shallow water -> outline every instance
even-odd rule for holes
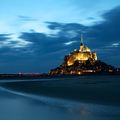
[[[65,100],[56,98],[47,97],[39,95],[33,95],[18,91],[9,90],[1,86],[0,91],[0,120],[120,120],[120,106],[106,105],[91,103],[85,103],[83,100],[82,102],[78,101],[77,102],[69,100],[70,99]]]

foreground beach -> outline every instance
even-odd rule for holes
[[[17,80],[1,81],[0,85],[6,89],[13,91],[35,95],[42,96],[48,96],[54,98],[58,98],[65,99],[82,102],[100,104],[111,105],[115,105],[119,106],[120,104],[120,76],[110,76],[104,75],[106,76],[82,76],[67,78],[61,77],[63,78],[58,78],[34,80]]]

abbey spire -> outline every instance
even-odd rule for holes
[[[83,51],[84,44],[83,43],[83,34],[81,34],[80,41],[80,47],[79,51]]]
[[[81,36],[80,40],[82,45],[83,45],[83,34],[81,32]]]

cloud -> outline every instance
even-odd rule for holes
[[[0,41],[3,41],[11,38],[9,36],[11,35],[9,34],[0,34]]]
[[[99,41],[96,42],[103,44],[113,41],[119,41],[120,39],[120,35],[119,37],[120,31],[119,26],[120,28],[120,21],[119,23],[120,19],[120,13],[119,15],[120,11],[120,7],[117,7],[113,9],[109,11],[108,11],[101,16],[104,18],[104,21],[99,23],[100,24],[97,24],[93,26],[92,25],[92,29],[90,33],[94,33],[95,38]]]
[[[79,30],[84,30],[88,27],[81,24],[75,23],[64,23],[50,22],[44,22],[48,24],[48,28],[53,30],[58,29],[67,31],[72,30],[81,31]]]
[[[1,57],[0,62],[5,64],[6,65],[11,66],[8,64],[14,64],[13,61],[15,61],[16,67],[20,67],[21,68],[17,70],[22,70],[22,67],[27,69],[25,70],[36,71],[46,71],[57,66],[63,62],[64,56],[65,55],[77,48],[79,49],[80,37],[81,32],[84,33],[84,43],[93,50],[97,51],[98,57],[98,58],[103,60],[113,65],[120,66],[120,56],[119,52],[120,44],[120,13],[120,7],[117,7],[104,13],[101,17],[103,17],[104,21],[99,22],[91,26],[87,26],[77,23],[71,23],[49,22],[45,22],[45,23],[47,27],[47,32],[43,31],[39,31],[38,29],[41,29],[40,26],[37,26],[37,30],[35,29],[31,30],[32,28],[29,24],[31,23],[28,18],[20,18],[28,20],[28,28],[27,32],[21,31],[21,33],[16,35],[14,34],[0,34],[0,49]],[[0,64],[1,67],[3,65],[1,64]],[[5,61],[6,63],[2,62]],[[25,66],[21,65],[24,64]],[[9,60],[7,58],[8,56]],[[91,19],[93,18],[88,18]],[[116,58],[118,59],[113,59]]]
[[[70,41],[63,44],[66,46],[71,45],[73,45],[71,44],[78,42],[76,41]]]
[[[48,36],[48,35],[44,33],[32,32],[23,32],[19,38],[24,40],[29,41],[33,43],[32,50],[33,48],[37,55],[38,54],[45,54],[56,51],[57,50],[59,50],[64,49],[64,45],[63,45],[66,38],[56,37]]]
[[[23,48],[27,47],[31,44],[33,43],[22,39],[17,38],[16,36],[16,39],[14,34],[0,34],[0,49],[5,48],[12,48],[10,49],[19,48]]]
[[[21,15],[17,17],[22,21],[37,21],[37,19],[27,16],[23,16]]]
[[[120,42],[115,42],[111,43],[106,46],[105,47],[105,48],[109,48],[113,49],[114,47],[114,49],[118,47],[120,47]]]
[[[54,51],[61,51],[62,49],[66,49],[66,47],[67,45],[67,49],[70,51],[74,48],[79,47],[79,44],[78,44],[80,41],[80,37],[81,31],[85,31],[84,32],[88,31],[88,27],[86,26],[80,25],[82,24],[72,23],[64,23],[50,22],[46,22],[48,26],[46,27],[48,27],[50,32],[49,33],[45,33],[33,31],[27,32],[22,32],[20,37],[19,38],[24,40],[29,41],[33,43],[33,48],[36,54],[42,54],[43,57],[43,54],[54,53],[52,52],[58,53],[56,52]],[[72,47],[71,45],[72,43]],[[61,54],[62,56],[62,53]]]
[[[112,46],[115,47],[119,47],[120,45],[120,43],[113,43]]]

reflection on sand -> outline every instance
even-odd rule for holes
[[[8,119],[17,120],[28,120],[26,119],[33,120],[33,119],[36,120],[40,119],[47,120],[55,120],[53,119],[62,120],[81,120],[79,119],[86,120],[119,120],[120,118],[120,108],[115,106],[102,105],[85,103],[83,102],[75,102],[73,101],[60,99],[35,95],[31,95],[26,93],[24,93],[13,91],[7,90],[3,88],[0,88],[0,107],[0,119],[3,120],[10,120]],[[7,112],[7,116],[6,114]]]
[[[45,80],[46,79],[41,80],[19,81],[15,80],[11,82],[10,81],[0,82],[1,86],[12,91],[16,92],[20,92],[21,94],[25,93],[34,95],[39,96],[46,96],[50,97],[63,99],[68,100],[79,101],[81,102],[92,103],[108,105],[113,105],[120,106],[120,76],[82,76],[78,78],[60,78]]]

